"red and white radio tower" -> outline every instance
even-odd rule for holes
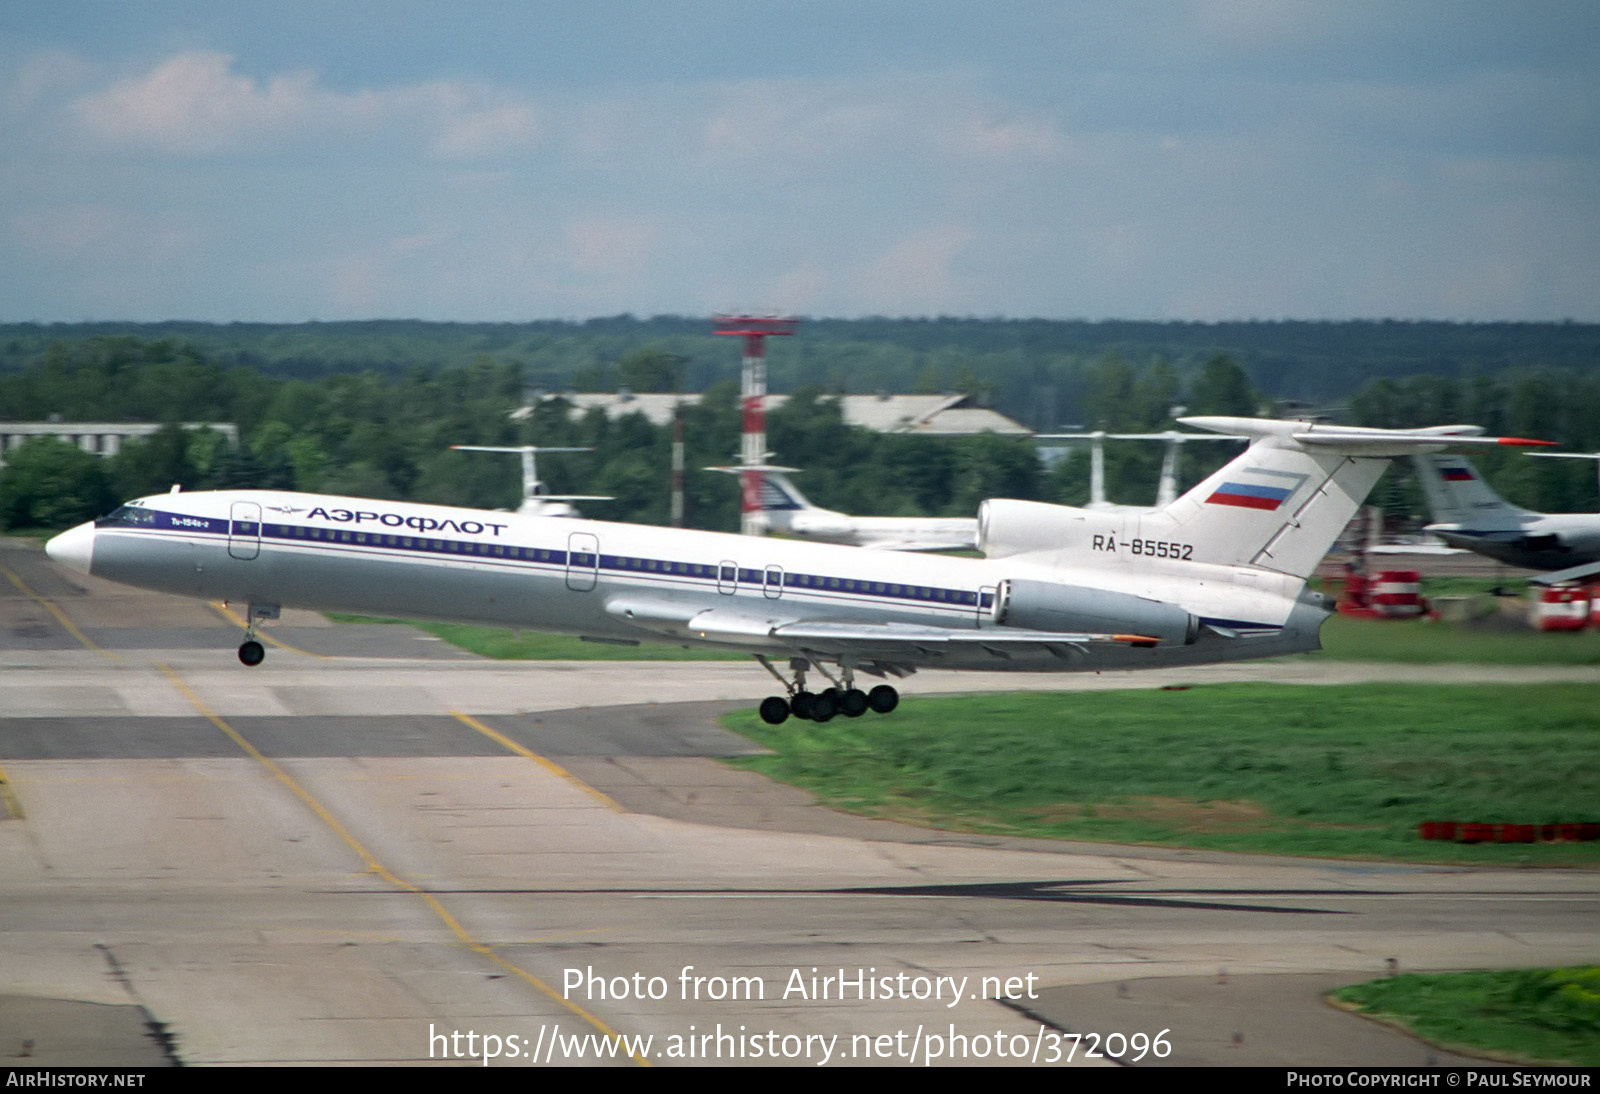
[[[715,334],[742,336],[745,341],[742,376],[742,405],[743,427],[741,447],[741,531],[745,534],[762,534],[764,527],[760,516],[763,469],[767,461],[764,407],[766,388],[765,340],[768,336],[788,336],[794,334],[798,319],[769,316],[714,316]]]

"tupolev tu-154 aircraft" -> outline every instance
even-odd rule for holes
[[[236,490],[153,495],[56,536],[45,547],[52,559],[82,572],[151,590],[246,605],[248,624],[238,657],[247,666],[264,660],[254,628],[288,606],[547,630],[615,644],[661,641],[751,653],[786,689],[759,707],[767,722],[892,711],[899,695],[887,682],[863,693],[855,675],[905,677],[920,667],[1037,672],[1162,667],[1258,658],[1315,649],[1332,602],[1304,587],[1309,576],[1393,457],[1463,444],[1544,443],[1455,434],[1468,427],[1393,431],[1238,418],[1188,418],[1186,425],[1252,437],[1247,451],[1165,508],[1144,513],[1100,512],[1025,501],[990,499],[979,510],[981,560],[919,555],[729,534],[276,491]],[[833,686],[813,694],[805,678],[813,668]],[[771,661],[786,658],[793,677],[786,680]]]

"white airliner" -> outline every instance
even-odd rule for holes
[[[865,693],[855,687],[855,674],[903,677],[920,667],[1039,672],[1192,665],[1314,650],[1332,603],[1304,583],[1393,456],[1497,439],[1230,418],[1193,418],[1188,424],[1253,437],[1249,450],[1162,510],[1128,515],[993,498],[979,510],[981,559],[887,552],[770,538],[275,491],[173,493],[142,498],[50,540],[50,557],[81,572],[157,591],[246,605],[249,621],[239,660],[253,666],[265,656],[254,626],[290,606],[554,631],[617,644],[662,641],[750,653],[787,691],[761,703],[762,718],[775,725],[792,714],[816,720],[895,708],[899,694],[887,683]],[[812,668],[833,686],[814,695],[804,677]],[[793,676],[787,681],[771,663],[785,657]]]
[[[1451,546],[1464,548],[1515,566],[1551,572],[1536,580],[1543,584],[1582,580],[1600,574],[1600,514],[1543,514],[1510,505],[1483,480],[1471,463],[1457,456],[1419,455],[1415,462],[1434,522],[1425,529]],[[1573,458],[1595,458],[1584,454],[1537,454]]]
[[[522,516],[559,517],[567,518],[581,515],[571,502],[588,500],[599,501],[614,500],[609,496],[575,495],[557,495],[549,493],[548,488],[538,477],[535,458],[538,453],[551,453],[590,452],[592,448],[580,447],[499,446],[451,445],[452,450],[483,452],[516,453],[521,454],[522,470],[522,498],[517,511]]]
[[[793,484],[785,473],[794,469],[762,465],[753,469],[762,472],[760,506],[761,522],[767,532],[818,542],[885,550],[932,551],[975,548],[977,544],[978,526],[977,518],[859,517],[814,506]],[[739,474],[748,469],[737,466],[708,469]]]

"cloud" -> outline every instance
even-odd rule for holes
[[[896,154],[990,160],[1023,160],[1057,156],[1068,146],[1051,117],[996,100],[958,75],[943,79],[894,76],[870,79],[833,78],[742,81],[715,87],[712,101],[701,108],[705,118],[699,133],[699,150],[712,160],[768,160],[783,163],[870,159]]]
[[[68,110],[81,131],[102,145],[198,157],[277,150],[296,143],[362,135],[419,134],[429,154],[450,159],[477,158],[530,148],[540,136],[537,116],[532,107],[480,84],[443,82],[348,92],[329,89],[310,71],[284,72],[263,80],[236,71],[236,58],[224,53],[195,51],[173,55],[150,71],[77,98]]]
[[[85,132],[107,143],[149,147],[182,155],[236,151],[304,129],[308,124],[326,124],[330,114],[348,114],[350,104],[318,90],[313,75],[303,72],[275,77],[264,85],[233,71],[234,58],[220,53],[184,53],[171,58],[149,73],[79,99],[71,110]]]

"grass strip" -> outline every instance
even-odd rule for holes
[[[1420,821],[1538,824],[1595,820],[1600,806],[1600,716],[1594,688],[1577,685],[1391,685],[1313,686],[1233,684],[1174,690],[1011,694],[953,698],[907,698],[893,715],[766,726],[752,710],[728,715],[723,723],[776,753],[729,761],[815,792],[825,804],[849,811],[939,828],[1013,835],[1298,855],[1495,864],[1600,865],[1600,843],[1460,845],[1418,838]]]
[[[1337,1004],[1397,1026],[1451,1051],[1491,1056],[1514,1062],[1600,1067],[1600,966],[1566,968],[1402,975],[1351,986],[1329,994]]]
[[[623,645],[584,641],[578,637],[468,625],[411,621],[337,613],[323,613],[334,623],[396,624],[413,626],[479,656],[501,660],[620,661],[682,661],[747,660],[748,655],[654,643]]]
[[[1568,633],[1544,633],[1520,623],[1500,618],[1481,624],[1454,624],[1415,620],[1373,620],[1334,615],[1321,629],[1322,653],[1311,655],[1343,660],[1382,661],[1409,663],[1479,663],[1503,665],[1600,665],[1600,628]]]

